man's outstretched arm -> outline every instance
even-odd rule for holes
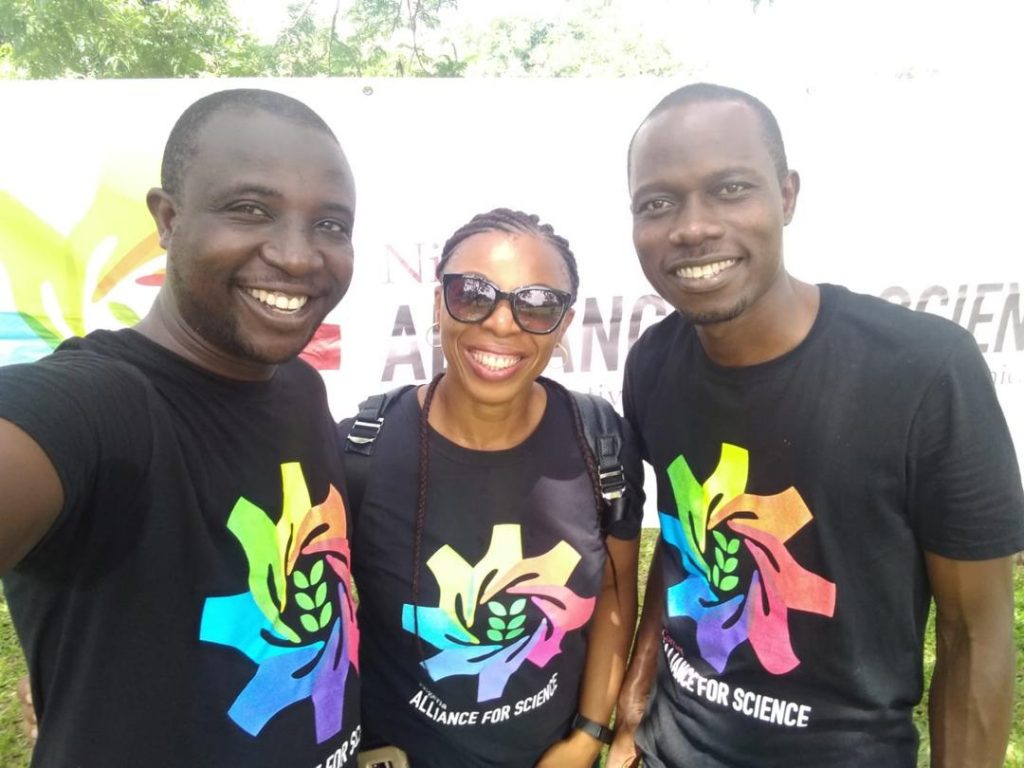
[[[22,430],[9,421],[0,418],[0,517],[0,575],[7,573],[40,541],[56,519],[63,505],[63,488],[54,466],[42,448]]]
[[[635,734],[644,713],[656,673],[663,616],[664,592],[661,565],[661,538],[659,534],[655,547],[649,570],[644,596],[644,603],[630,662],[619,694],[615,726],[615,737],[606,764],[610,768],[619,768],[632,765],[638,753],[635,743]]]
[[[980,561],[957,561],[926,553],[925,561],[936,606],[936,662],[931,685],[929,704],[929,724],[931,743],[931,764],[933,768],[999,768],[1003,766],[1010,730],[1015,669],[1013,571],[1012,557]]]

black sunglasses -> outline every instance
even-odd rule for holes
[[[514,321],[525,332],[540,335],[549,334],[557,328],[573,301],[571,293],[541,285],[522,286],[506,293],[485,278],[471,274],[449,273],[442,276],[443,293],[445,306],[451,318],[464,323],[481,323],[493,313],[499,301],[503,299],[508,301]]]

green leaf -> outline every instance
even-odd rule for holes
[[[514,615],[522,613],[526,605],[526,598],[519,598],[513,602],[509,609],[509,614]]]
[[[517,637],[522,634],[523,634],[524,630],[523,628],[517,628],[519,629],[512,630],[506,634],[505,639],[507,641],[511,640]]]
[[[295,595],[295,600],[299,607],[305,610],[310,611],[315,609],[314,601],[310,598],[308,594],[303,592],[297,592]]]
[[[498,616],[506,616],[507,612],[506,608],[500,603],[496,601],[492,601],[487,604],[492,613]]]
[[[690,551],[704,553],[706,549],[706,523],[707,515],[704,506],[704,490],[693,474],[683,456],[679,456],[667,467],[666,472],[672,487],[680,522],[683,528]],[[696,563],[706,577],[709,568],[702,558],[697,558]]]
[[[113,302],[109,302],[108,306],[112,314],[116,320],[126,326],[131,326],[137,324],[141,318],[129,307],[121,303]]]
[[[317,607],[319,607],[324,604],[327,596],[327,583],[321,583],[317,589],[315,595],[314,602]]]
[[[327,626],[332,617],[333,611],[331,603],[326,603],[320,613],[320,620],[319,624],[321,629]]]
[[[723,592],[728,592],[734,589],[737,585],[739,581],[738,577],[731,575],[723,577],[719,586]]]
[[[713,537],[719,546],[724,549],[727,547],[728,541],[727,537],[724,534],[717,530],[712,530]]]
[[[737,558],[732,557],[726,559],[722,569],[726,573],[731,573],[736,570],[739,562]]]
[[[715,548],[715,558],[717,566],[725,570],[725,558],[723,550],[719,548]]]
[[[503,636],[502,632],[493,629],[489,629],[486,634],[489,639],[495,642],[500,642],[503,640]]]
[[[307,589],[310,585],[308,580],[301,570],[296,570],[293,574],[293,583],[300,589]]]
[[[506,626],[504,619],[497,617],[489,617],[489,626],[494,629],[500,630],[504,630]]]
[[[525,623],[526,619],[526,615],[520,615],[515,617],[509,621],[508,626],[509,630],[515,629],[521,627]]]
[[[304,628],[309,632],[317,632],[320,628],[315,618],[310,614],[303,614],[299,617]]]
[[[726,549],[729,554],[736,554],[740,548],[741,540],[738,538],[730,540]]]
[[[324,561],[322,559],[317,561],[312,567],[310,572],[309,579],[310,584],[314,585],[320,582],[323,576],[324,570]]]
[[[720,574],[719,565],[714,565],[712,572],[712,582],[715,586],[719,586]]]

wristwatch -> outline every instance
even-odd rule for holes
[[[606,745],[611,745],[615,732],[611,729],[578,713],[577,713],[572,724],[572,728],[583,731]]]

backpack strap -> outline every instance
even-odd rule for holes
[[[612,525],[623,519],[627,505],[627,484],[621,456],[623,441],[620,419],[610,404],[601,397],[589,394],[569,391],[579,412],[586,442],[592,453],[598,468],[599,489],[604,502],[600,523],[602,534],[607,535]]]
[[[373,395],[360,403],[358,413],[354,419],[346,419],[338,424],[339,436],[343,438],[344,466],[349,503],[352,513],[356,514],[360,508],[367,485],[371,459],[375,446],[375,442],[383,426],[386,412],[398,399],[404,393],[416,385],[403,385],[385,393]]]
[[[606,400],[595,395],[570,391],[556,384],[566,394],[579,413],[585,440],[598,467],[599,490],[604,502],[599,522],[602,535],[607,535],[612,525],[623,519],[627,508],[627,484],[621,455],[623,439],[620,417]],[[383,426],[386,412],[400,396],[416,385],[406,385],[384,393],[371,396],[362,402],[355,418],[342,421],[338,424],[339,437],[343,438],[345,473],[349,503],[353,514],[357,514],[365,494],[375,442]]]

